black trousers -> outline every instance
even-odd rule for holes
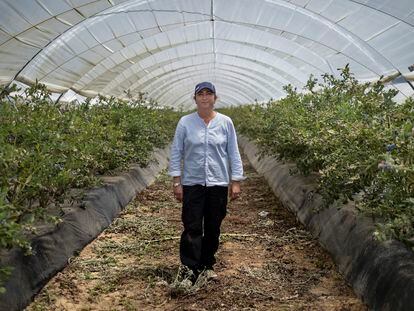
[[[226,213],[228,190],[228,186],[216,186],[208,187],[201,185],[195,185],[193,186],[183,186],[183,197],[182,220],[184,226],[184,230],[181,236],[180,247],[180,257],[182,264],[194,270],[199,270],[208,267],[212,267],[216,261],[214,256],[218,248],[219,244],[220,227]]]

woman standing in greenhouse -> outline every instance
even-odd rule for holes
[[[228,193],[231,200],[238,198],[241,192],[240,181],[244,179],[242,163],[237,143],[236,133],[232,120],[228,117],[213,110],[217,97],[215,87],[211,82],[203,82],[196,85],[194,95],[197,111],[181,118],[177,126],[171,150],[171,155],[169,167],[169,175],[173,177],[173,192],[178,201],[183,202],[182,209],[182,218],[184,230],[181,236],[180,247],[180,258],[183,266],[180,273],[184,280],[190,280],[192,285],[203,271],[208,279],[217,277],[213,269],[215,262],[215,254],[219,245],[220,226],[226,214]],[[183,170],[180,166],[183,161]]]

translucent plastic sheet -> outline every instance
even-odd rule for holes
[[[260,101],[284,96],[283,85],[290,83],[301,89],[310,73],[319,76],[323,73],[338,74],[337,69],[349,63],[357,78],[366,81],[398,73],[408,75],[408,67],[414,63],[414,1],[408,0],[227,0],[38,0],[24,1],[0,0],[0,85],[15,80],[30,84],[37,79],[55,92],[73,91],[86,96],[101,94],[123,97],[128,88],[131,93],[146,92],[162,105],[191,105],[191,94],[194,84],[202,80],[210,80],[217,85],[221,105],[237,105],[256,100]],[[397,84],[403,98],[413,95],[413,89],[405,82]]]

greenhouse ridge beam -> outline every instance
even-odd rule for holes
[[[113,0],[82,1],[78,6],[62,1],[49,2],[35,1],[24,4],[10,0],[0,0],[0,83],[9,83],[14,80],[32,84],[36,79],[48,86],[52,91],[63,92],[71,89],[82,95],[92,96],[98,93],[122,97],[124,90],[152,93],[155,100],[175,98],[178,105],[181,92],[190,91],[194,84],[209,77],[213,83],[218,83],[220,74],[227,72],[232,78],[240,81],[240,88],[226,88],[226,92],[245,92],[250,89],[249,98],[279,97],[284,95],[282,88],[286,81],[300,89],[310,73],[317,77],[323,73],[338,75],[337,69],[349,64],[357,79],[370,82],[398,72],[409,81],[411,76],[406,69],[412,64],[411,52],[414,48],[414,2],[402,0],[384,0],[380,4],[355,0],[310,1],[288,0],[169,0]],[[187,87],[172,87],[166,92],[150,87],[165,84],[168,78],[192,84]],[[212,56],[206,63],[200,63],[196,56],[207,55],[208,49]],[[193,64],[193,70],[190,81],[181,79],[189,72],[184,70]],[[255,86],[260,81],[270,81],[260,89]],[[260,68],[265,66],[271,69],[262,75]],[[244,77],[246,71],[251,73]]]

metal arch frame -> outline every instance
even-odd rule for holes
[[[188,89],[184,91],[183,90],[182,95],[177,96],[175,100],[172,100],[167,103],[164,103],[165,106],[176,108],[181,106],[179,105],[181,105],[185,107],[195,103],[191,96],[193,90]],[[219,98],[226,97],[231,99],[234,103],[252,102],[252,100],[244,95],[238,94],[235,90],[235,89],[227,86],[223,86],[222,90],[227,90],[228,92],[224,95],[220,95]],[[195,83],[189,82],[185,84],[192,85]],[[219,101],[220,103],[220,98]]]
[[[72,6],[68,5],[72,8],[62,12],[56,15],[54,15],[49,18],[45,19],[34,25],[25,29],[16,34],[12,35],[5,33],[11,37],[0,45],[0,49],[3,44],[7,44],[10,40],[14,39],[20,42],[23,42],[26,46],[34,47],[39,50],[34,54],[28,57],[29,59],[24,64],[14,75],[11,79],[9,84],[14,81],[19,81],[18,76],[40,53],[57,39],[65,33],[69,31],[74,27],[84,22],[89,18],[98,14],[93,15],[89,17],[86,17],[77,10],[79,8],[87,5],[93,2],[96,2],[96,0],[90,0],[89,3],[77,6]],[[67,25],[67,23],[59,19],[59,15],[60,16],[69,12],[74,11],[78,13],[84,19],[73,25],[61,33],[52,40],[42,47],[35,46],[22,41],[16,38],[20,35],[32,28],[36,28],[43,23],[52,19],[56,19],[62,23]],[[41,6],[47,11],[44,5],[37,1],[37,3]],[[113,5],[110,1],[108,2]]]
[[[369,43],[364,41],[353,33],[341,26],[336,23],[329,20],[325,17],[321,15],[299,6],[286,2],[283,0],[266,0],[266,2],[271,3],[277,6],[280,6],[309,17],[317,21],[331,29],[351,43],[354,42],[356,47],[360,49],[364,54],[368,56],[370,55],[378,57],[378,58],[386,61],[392,68],[396,68],[387,58],[378,51],[372,47],[371,47]],[[372,59],[373,63],[378,63],[376,60]],[[349,38],[356,39],[351,41]]]
[[[86,17],[80,13],[77,9],[84,6],[88,5],[93,2],[96,2],[96,0],[90,0],[89,2],[81,5],[76,6],[72,6],[68,4],[71,8],[56,15],[53,15],[49,18],[43,20],[36,24],[17,33],[12,35],[5,33],[11,37],[0,45],[0,46],[7,43],[10,40],[17,37],[31,28],[35,28],[39,25],[49,20],[55,19],[59,20],[59,16],[67,13],[71,11],[75,11],[85,19],[81,20],[78,24],[83,22],[88,18],[95,16],[101,16],[107,14],[106,12],[111,13],[110,11],[114,9],[118,9],[122,6],[128,5],[128,2],[134,2],[134,0],[127,0],[118,4],[114,5],[111,1],[107,1],[112,5],[112,7],[98,13],[89,17]],[[387,15],[410,26],[414,27],[414,24],[410,23],[405,19],[395,15],[393,15],[386,11],[378,9],[372,6],[367,4],[360,1],[352,0],[348,0],[348,1],[357,5],[363,6],[368,8],[374,11],[376,11],[382,14]],[[40,2],[36,1],[39,5],[43,7],[47,11],[47,7],[46,7]],[[293,5],[293,4],[286,0],[284,1]],[[190,12],[193,14],[197,14],[197,12]],[[149,1],[141,1],[144,2],[149,3]],[[297,7],[301,7],[302,6],[294,5]],[[72,27],[77,25],[75,23]],[[60,22],[64,23],[63,21]]]
[[[119,54],[124,56],[123,53],[129,52],[138,46],[143,45],[145,46],[147,40],[154,40],[154,37],[160,35],[164,35],[171,32],[171,29],[167,32],[160,32],[155,35],[143,38],[138,41],[119,50],[109,57],[115,57]],[[105,60],[103,60],[98,63],[90,70],[83,75],[74,85],[81,83],[86,85],[93,83],[94,80],[82,81],[87,76],[92,72],[96,70],[100,67],[105,67],[106,70],[110,70],[116,66],[107,67],[102,64]],[[131,58],[137,57],[142,54],[135,53],[137,51],[133,51],[135,55],[131,57],[122,62],[117,63],[114,59],[111,60],[117,65],[121,65],[126,62]],[[190,27],[199,26],[203,24],[208,24],[207,20],[202,22],[195,24],[186,25],[185,27]],[[162,51],[168,49],[156,49],[150,50],[146,49],[146,53],[152,53],[152,51]],[[165,45],[169,48],[173,48],[179,44],[170,45]],[[179,29],[174,29],[175,32]],[[195,40],[198,41],[200,40]]]
[[[228,101],[234,103],[238,105],[242,103],[252,103],[253,100],[243,95],[237,94],[234,87],[230,87],[224,86],[222,89],[225,94],[219,97],[217,105],[218,107],[223,101]],[[177,96],[176,98],[172,99],[164,105],[175,108],[181,106],[186,107],[191,106],[191,104],[194,104],[194,100],[190,97],[188,92],[183,92],[182,95]]]
[[[253,41],[245,41],[245,37],[241,39],[244,41],[231,39],[225,40],[227,41],[244,42],[252,46],[256,46],[274,51],[279,51],[300,60],[309,65],[322,71],[326,72],[328,71],[323,70],[321,66],[316,66],[315,64],[308,62],[306,58],[291,54],[287,53],[284,48],[280,48],[281,45],[287,44],[292,45],[287,48],[295,48],[301,50],[301,53],[304,53],[310,56],[309,60],[318,59],[321,63],[325,64],[327,70],[333,73],[334,71],[330,66],[329,62],[309,48],[294,41],[281,36],[258,29],[258,28],[235,23],[227,21],[216,21],[216,28],[218,23],[220,23],[234,27],[247,28],[251,31],[255,31],[259,34],[269,36],[268,40],[278,40],[278,42],[271,41],[265,45],[261,41],[257,40]]]
[[[293,67],[297,68],[296,66],[292,65]],[[273,55],[273,57],[274,57],[274,56]],[[300,69],[298,69],[298,70],[299,70]]]
[[[268,82],[272,79],[267,80],[262,78],[258,79],[256,78],[257,76],[251,74],[238,71],[234,71],[234,67],[230,65],[226,65],[223,67],[213,69],[209,67],[210,63],[205,63],[202,65],[198,65],[199,70],[197,72],[193,72],[199,75],[201,80],[206,74],[211,74],[222,73],[230,76],[236,78],[241,77],[245,77],[249,79],[245,79],[241,78],[240,80],[247,83],[251,80],[257,82],[254,84],[250,83],[256,90],[261,92],[262,94],[266,94],[270,97],[275,95],[275,93],[280,93],[280,89],[284,86],[282,84],[280,88],[272,86],[272,84]],[[146,92],[152,96],[158,96],[159,92],[159,87],[165,84],[170,84],[172,80],[181,79],[182,76],[194,75],[189,70],[190,67],[182,67],[180,74],[174,77],[174,73],[168,73],[160,77],[161,78],[156,77],[148,84],[144,87],[138,88],[142,85],[137,85],[137,87],[129,90],[133,92],[137,89],[141,91]]]
[[[342,55],[346,58],[356,63],[367,70],[368,71],[372,72],[379,76],[380,74],[377,70],[370,67],[366,65],[354,57],[352,57],[333,47],[321,42],[305,36],[290,32],[284,29],[275,28],[256,25],[254,24],[250,24],[243,22],[234,22],[235,24],[248,26],[252,28],[257,29],[265,28],[284,32],[284,33],[288,33],[306,40],[330,50],[334,52],[330,56],[338,54]],[[394,66],[392,64],[392,68],[396,70]],[[328,66],[332,67],[331,65]]]
[[[36,24],[17,33],[18,34],[11,35],[7,33],[11,38],[3,43],[4,45],[9,40],[18,36],[25,32],[30,28],[34,28],[48,20],[57,19],[59,20],[59,16],[67,13],[71,11],[78,11],[78,8],[88,5],[93,2],[96,2],[96,0],[90,0],[89,3],[85,3],[81,5],[75,6],[71,6],[69,2],[68,6],[71,8],[56,15],[54,15],[49,18],[43,20]],[[389,16],[410,26],[414,27],[414,24],[410,23],[405,19],[401,18],[398,16],[391,14],[387,11],[378,9],[361,1],[352,0],[348,0],[348,1],[357,5],[363,6],[368,8],[372,10]],[[101,16],[109,13],[110,15],[112,10],[117,10],[121,9],[121,6],[132,5],[132,2],[135,2],[135,0],[127,0],[115,5],[109,1],[107,2],[113,6],[92,16],[88,17],[83,16],[79,11],[78,14],[85,18],[82,22],[88,18],[95,16]],[[142,1],[142,3],[149,3],[154,0],[148,1]],[[38,2],[40,6],[42,6],[47,11],[45,7],[42,4]],[[293,5],[293,4],[286,0],[284,1]],[[189,12],[195,14],[198,12]],[[297,7],[301,6],[295,5]]]
[[[266,0],[262,1],[286,8],[293,12],[297,12],[303,15],[308,16],[313,19],[325,25],[329,28],[334,30],[338,34],[345,38],[348,42],[354,42],[348,38],[355,38],[358,43],[356,46],[368,56],[371,54],[383,59],[391,65],[394,69],[396,67],[383,55],[379,52],[373,48],[366,42],[361,39],[354,34],[343,27],[329,20],[325,17],[319,14],[313,12],[300,6],[287,2],[284,0]],[[212,13],[212,17],[216,21],[220,20],[215,13]],[[392,17],[403,22],[403,20],[395,16]],[[115,10],[115,8],[110,8],[106,11]],[[123,5],[127,6],[127,3],[123,3]],[[368,7],[374,10],[372,7]],[[161,11],[160,9],[155,11]],[[349,0],[347,1],[353,2]],[[125,13],[125,11],[122,12]]]
[[[82,90],[78,90],[77,88],[71,88],[74,90],[78,92],[82,93]],[[296,66],[292,65],[292,66],[298,68]],[[276,56],[273,55],[274,59]],[[346,58],[345,54],[344,55]]]
[[[222,105],[228,105],[227,101],[233,102],[233,105],[253,103],[256,99],[251,97],[242,96],[235,91],[235,86],[226,86],[218,82],[221,86],[222,94],[218,96],[218,102],[217,106]],[[185,106],[185,102],[193,100],[189,96],[190,93],[186,92],[183,96],[174,97],[166,102],[162,102],[162,104],[167,106],[174,107],[178,107],[181,105]]]
[[[190,79],[184,79],[187,80],[191,80],[191,82],[183,81],[183,85],[186,85],[185,90],[175,99],[169,101],[165,103],[166,106],[173,107],[178,107],[181,105],[186,106],[190,106],[191,103],[194,103],[194,100],[191,99],[191,95],[194,90],[188,86],[194,86],[194,81]],[[223,91],[223,95],[218,94],[219,98],[223,97],[225,98],[227,97],[233,99],[237,103],[250,103],[254,101],[254,98],[247,97],[244,93],[237,92],[237,88],[225,85],[223,85],[219,88]],[[184,103],[188,101],[188,105]]]
[[[206,78],[215,83],[218,81],[224,81],[219,84],[218,93],[219,97],[224,92],[220,91],[228,85],[240,86],[240,84],[246,84],[239,82],[241,81],[234,77],[228,78],[223,80],[222,77],[226,78],[224,74],[215,76],[215,73],[209,73],[201,76],[196,73],[192,75],[187,75],[182,78],[170,82],[168,86],[162,91],[160,95],[151,97],[170,105],[169,101],[164,101],[164,98],[170,94],[173,89],[179,92],[188,92],[189,86],[183,81],[191,80],[191,88],[197,83]],[[253,102],[253,100],[261,99],[266,100],[260,93],[252,92],[251,95],[249,93],[243,92],[243,94],[249,94],[250,102]],[[278,94],[273,94],[268,98],[273,98],[282,96],[285,92],[278,92]],[[190,89],[189,94],[194,90]],[[201,78],[195,78],[199,76]],[[175,98],[172,95],[171,98]],[[248,87],[248,85],[245,86]]]
[[[248,99],[248,100],[240,98],[236,99],[238,95],[238,90],[234,88],[224,86],[220,88],[225,91],[218,95],[219,98],[216,107],[225,106],[249,104],[253,103],[255,99]],[[176,100],[170,101],[172,103],[168,104],[171,107],[180,107],[180,105],[184,107],[190,106],[193,101],[189,95],[193,90],[188,89],[183,96],[178,97]],[[188,102],[188,104],[185,103]]]
[[[216,103],[215,107],[220,107],[220,106],[224,107],[232,105],[240,105],[244,103],[251,103],[251,100],[248,101],[242,98],[237,98],[236,99],[237,95],[231,95],[236,91],[232,88],[225,88],[226,94],[219,97],[217,102]],[[193,105],[193,109],[196,109],[194,101],[189,98],[186,98],[186,96],[180,96],[180,98],[179,98],[172,103],[170,107],[174,108],[178,107],[191,108]]]
[[[385,13],[384,12],[369,6],[365,6],[373,10],[378,11],[384,14],[386,14],[387,14],[392,17],[396,19],[397,20],[401,20],[403,22],[408,23],[404,20],[403,20],[400,18],[396,16],[385,12]],[[127,4],[125,2],[123,3],[116,6],[119,6]],[[107,10],[111,10],[115,8],[113,6],[112,8],[108,8]],[[356,2],[354,1],[349,0],[350,2],[354,2],[354,3]],[[359,3],[357,4],[362,5],[361,3],[357,2],[356,3]],[[58,16],[58,15],[51,17],[53,18],[57,16]],[[99,13],[96,15],[101,14],[103,13]],[[46,20],[41,21],[43,22]],[[25,32],[27,30],[26,28]]]
[[[133,93],[136,89],[140,87],[140,91],[144,92],[144,93],[148,92],[149,96],[153,97],[152,93],[153,94],[157,92],[155,90],[159,89],[160,85],[166,84],[165,80],[170,81],[171,79],[171,75],[175,75],[175,72],[168,72],[160,77],[156,76],[152,78],[150,83],[146,84],[145,87],[142,87],[142,84],[138,82],[137,83],[135,88],[128,89]],[[242,67],[238,68],[241,71],[235,71],[233,66],[228,65],[220,63],[220,68],[215,70],[225,70],[236,75],[247,76],[253,80],[259,83],[262,89],[269,90],[273,89],[273,86],[270,84],[258,74],[253,76],[248,70],[242,70]],[[193,66],[185,66],[176,71],[184,71],[188,72]],[[207,62],[202,65],[198,63],[198,68],[202,70],[211,64]],[[277,89],[274,90],[277,91]]]
[[[179,67],[173,71],[169,72],[168,70],[164,70],[165,66],[161,67],[160,65],[157,70],[161,73],[154,77],[151,77],[149,81],[144,82],[143,79],[145,80],[145,76],[137,81],[133,84],[128,87],[123,88],[131,91],[135,91],[135,89],[139,87],[143,90],[146,89],[151,82],[154,78],[161,79],[163,76],[168,74],[173,75],[179,78],[183,69],[186,69],[190,66],[183,66],[184,64]],[[181,63],[185,63],[188,59],[190,60],[195,58],[190,56],[185,59],[178,58],[173,61],[165,65],[169,67],[172,63],[176,66]],[[204,66],[207,64],[213,64],[206,60],[205,62],[198,63],[192,65],[193,71],[199,70],[199,66]],[[256,83],[252,82],[251,84],[257,87],[261,87],[260,83]],[[272,79],[278,80],[278,78],[273,74]],[[251,79],[250,80],[255,81],[254,77],[247,76]],[[196,58],[201,59],[203,55],[200,55]],[[277,86],[270,89],[278,90]],[[188,72],[183,72],[184,76]],[[280,81],[280,85],[283,86],[283,85]],[[241,72],[237,74],[242,75]],[[210,55],[209,53],[205,55]],[[245,80],[248,81],[250,79]]]
[[[333,69],[330,67],[328,62],[324,59],[304,46],[297,43],[291,40],[286,39],[282,37],[271,34],[267,34],[278,40],[285,41],[289,44],[298,49],[302,49],[307,55],[312,55],[320,59],[321,63],[325,63],[331,72],[334,73]],[[285,53],[293,58],[298,59],[303,62],[321,71],[322,72],[326,72],[326,70],[311,63],[307,59],[300,57],[297,55],[289,54],[285,51],[288,49],[278,48],[272,48],[268,45],[260,45],[258,41],[252,42],[254,41],[248,41],[245,43],[252,43],[252,46],[255,45],[268,49],[272,51],[279,51]],[[79,89],[81,86],[76,84],[85,84],[86,88],[88,84],[93,83],[94,80],[85,81],[87,76],[91,76],[91,74],[94,70],[102,65],[103,60],[97,64],[90,70],[87,72],[74,83],[74,88]],[[114,54],[121,54],[125,53],[127,49],[131,49],[135,44],[129,46],[115,52]],[[148,37],[137,42],[136,45],[145,45],[145,41],[148,39],[153,39],[154,36]],[[244,42],[243,41],[224,39],[226,38],[219,38],[219,40],[238,43]],[[174,48],[179,44],[167,46],[165,49],[156,49],[162,51],[166,50],[169,48]],[[113,59],[114,64],[121,65],[129,60],[128,59],[123,62],[117,62]],[[240,25],[230,24],[233,26],[241,27]],[[263,32],[255,28],[254,31],[259,32]],[[106,68],[106,70],[109,70],[114,67]],[[275,47],[285,46],[283,45],[277,45]],[[140,54],[136,54],[136,55],[132,57],[136,57]],[[208,40],[206,38],[201,40]],[[178,31],[176,28],[174,31]],[[190,25],[194,26],[195,24]],[[161,33],[156,34],[160,35]]]
[[[257,93],[253,86],[244,81],[228,75],[229,74],[224,73],[220,75],[216,75],[216,73],[207,73],[201,76],[206,80],[215,81],[215,82],[223,80],[220,85],[235,85],[237,84],[243,87],[243,94],[247,94],[250,98],[256,98],[260,96],[255,96]],[[187,75],[175,80],[168,84],[168,86],[164,87],[162,92],[159,92],[159,95],[153,95],[149,94],[150,97],[160,102],[167,103],[167,101],[164,101],[164,98],[172,93],[181,91],[181,89],[186,89],[186,87],[181,87],[183,82],[184,81],[189,79],[200,82],[201,78],[196,80],[196,77],[201,77],[200,73],[195,73],[191,75]],[[196,82],[190,85],[195,87]],[[220,77],[220,79],[217,78]]]
[[[362,65],[362,64],[357,61],[354,61],[359,64],[360,64],[364,67],[365,67],[370,71],[372,72],[373,71],[369,68],[367,68],[367,67]],[[350,59],[353,59],[349,57],[344,54],[343,53],[344,56]],[[164,51],[168,51],[166,50],[161,50],[161,52]],[[272,57],[275,58],[277,57],[273,55]],[[292,65],[293,67],[298,68],[296,66]],[[296,69],[299,70],[300,72],[300,69]]]
[[[111,9],[107,9],[110,10],[114,10],[114,8],[109,8]],[[98,14],[95,16],[102,16],[102,14],[98,15]],[[319,43],[321,42],[318,41],[314,41]],[[321,21],[321,19],[317,19],[320,21]],[[307,12],[306,9],[305,11]],[[125,13],[124,11],[123,13]],[[85,22],[87,22],[86,20]],[[125,6],[125,3],[124,4]]]
[[[236,90],[232,89],[226,89],[227,93],[224,95],[219,96],[218,102],[217,102],[215,106],[216,108],[243,105],[248,104],[253,102],[240,99],[236,100],[231,94]],[[174,108],[181,107],[189,109],[193,106],[194,110],[195,108],[195,103],[191,101],[191,99],[190,98],[186,99],[183,95],[180,100],[176,100],[170,107]]]
[[[291,80],[288,80],[288,78],[280,74],[278,70],[273,68],[274,67],[269,67],[267,63],[263,63],[259,62],[256,60],[249,59],[227,54],[222,54],[218,55],[220,58],[221,63],[221,59],[226,60],[230,60],[233,62],[237,62],[237,66],[233,63],[231,63],[231,66],[235,66],[238,67],[240,63],[254,63],[256,67],[257,66],[260,66],[260,70],[262,73],[265,72],[270,73],[272,74],[271,78],[279,82],[281,86],[288,84],[292,82]]]
[[[113,89],[117,87],[118,84],[122,84],[134,75],[135,75],[134,69],[139,69],[143,68],[148,70],[148,67],[141,66],[143,62],[146,62],[149,58],[153,57],[154,58],[159,57],[164,54],[168,54],[169,50],[164,50],[142,59],[138,62],[120,73],[112,80],[113,82],[108,84],[103,90],[104,93],[110,94]],[[306,73],[302,72],[300,69],[278,57],[274,56],[267,52],[258,50],[255,50],[255,60],[262,60],[274,59],[277,63],[285,68],[290,68],[292,71],[280,70],[292,77],[295,78],[295,75],[301,75],[303,81],[306,81],[308,77]],[[243,51],[237,51],[237,57],[243,57],[247,58],[251,57],[254,53],[248,53],[254,51],[247,51],[253,49],[245,46]],[[179,47],[184,49],[187,46],[183,45],[179,45],[177,48],[177,54],[180,54]],[[267,62],[268,67],[279,68],[275,65],[272,65]],[[211,41],[210,39],[208,40],[197,41],[202,43]],[[215,51],[214,55],[215,54],[226,54],[219,52]],[[171,62],[175,58],[171,58],[166,61]],[[297,77],[297,81],[301,81],[301,77]],[[157,67],[161,67],[160,63],[157,63]],[[194,54],[191,54],[190,57],[195,56]],[[179,58],[186,57],[181,55]],[[244,46],[240,44],[241,48]],[[197,48],[196,46],[192,48]]]
[[[38,53],[33,58],[30,62],[35,61],[39,54],[46,53],[52,48],[51,46],[53,42],[60,40],[64,41],[64,36],[74,37],[75,36],[74,32],[87,31],[92,37],[96,37],[87,28],[88,24],[91,24],[100,17],[109,18],[111,15],[119,13],[129,13],[127,12],[117,12],[110,14],[100,13],[86,19],[66,31],[52,41]],[[57,66],[51,71],[47,72],[47,73],[38,79],[42,79],[55,71],[78,56],[79,54],[72,53],[75,55],[66,60],[61,64]],[[105,44],[119,38],[114,35],[112,39],[105,41],[100,42],[100,41],[96,39],[98,43],[90,48],[88,48],[88,51],[98,46],[102,46],[106,49]],[[145,31],[155,29],[160,29],[159,25],[150,28],[140,29],[124,35],[130,34],[134,32]],[[190,24],[205,23],[210,23],[206,19],[196,22]],[[177,23],[173,24],[168,24],[162,26],[164,26],[183,25],[182,23]],[[204,15],[204,14],[196,12],[190,12],[193,14]],[[148,12],[148,10],[141,10],[138,12]],[[172,12],[170,11],[156,10],[162,12]],[[144,2],[157,1],[155,0],[148,0]],[[99,20],[99,22],[104,22],[104,20]],[[107,10],[114,9],[115,8],[110,8]],[[153,38],[150,36],[146,38]],[[132,2],[134,0],[129,0]],[[67,47],[70,49],[70,46]],[[162,33],[161,31],[158,33]],[[21,73],[24,74],[24,72]]]
[[[75,84],[73,88],[76,89],[82,89],[82,87],[78,84],[83,84],[86,89],[87,85],[92,83],[91,81],[97,80],[89,78],[88,77],[89,81],[85,81],[87,77],[92,75],[91,73],[96,69],[94,68],[103,67],[102,62],[101,62],[98,64],[92,69],[83,75]],[[276,36],[273,37],[283,39],[291,44],[296,45],[298,49],[299,48],[306,50],[306,48],[292,41]],[[308,61],[296,55],[291,55],[292,59],[297,59],[306,64],[308,64],[312,66]],[[113,59],[112,58],[112,62],[117,65],[122,65],[129,61],[128,59],[123,61],[124,62],[117,62]],[[283,50],[285,49],[280,49],[278,50],[267,47],[269,50],[274,51],[279,51],[288,54]],[[318,70],[322,72],[327,72],[323,70],[325,69],[313,65],[313,67]],[[225,41],[238,43],[241,41],[239,41],[220,39]],[[109,68],[105,66],[106,71],[110,70],[110,69],[115,67],[115,65],[111,67],[109,67]],[[123,50],[120,50],[116,52],[117,54],[122,54]],[[131,58],[136,57],[140,54],[135,54],[137,55],[131,56]],[[104,75],[103,72],[100,76]],[[161,49],[162,52],[165,49]],[[262,46],[260,47],[264,47],[266,46]],[[129,48],[131,48],[130,45]],[[96,76],[95,73],[94,76]]]
[[[182,62],[186,60],[180,59],[179,58],[178,62]],[[274,88],[276,92],[280,93],[280,91],[276,88]],[[207,64],[209,63],[206,63],[203,65]],[[248,82],[248,80],[245,81]],[[202,56],[197,56],[200,57]],[[130,87],[129,89],[131,90]],[[231,66],[230,64],[229,66]],[[135,88],[134,89],[135,91]]]
[[[227,97],[227,95],[223,95],[221,96],[220,96],[218,101],[215,106],[217,108],[224,108],[232,106],[239,106],[252,104],[254,102],[248,101],[250,102],[236,102]],[[263,101],[257,101],[260,102],[265,102]],[[267,101],[270,99],[266,100]],[[231,91],[230,89],[229,91]]]
[[[276,90],[280,89],[272,85],[269,81],[275,82],[274,78],[271,77],[264,74],[259,71],[255,70],[250,71],[240,66],[230,65],[220,62],[215,63],[220,66],[220,70],[226,70],[235,74],[249,77],[254,80],[263,85],[267,90]],[[164,74],[160,78],[160,75],[155,76],[147,81],[142,89],[145,93],[149,88],[149,90],[156,89],[159,84],[164,82],[164,80],[169,79],[174,72]],[[199,63],[198,68],[203,70],[206,66],[210,65],[209,61],[204,63]],[[192,68],[192,66],[185,66],[176,71],[186,71]],[[138,80],[137,82],[132,90],[133,91],[143,85]],[[283,87],[284,83],[283,85],[280,81],[278,87]],[[253,73],[258,73],[255,75],[251,74]]]
[[[278,57],[272,54],[271,55],[272,59],[276,59],[280,62],[284,62],[288,66],[290,66],[302,74],[305,75],[299,68],[289,62]],[[118,82],[119,79],[115,78],[113,81],[117,80],[117,83],[113,82],[113,86],[109,89],[110,86],[108,84],[105,88],[105,92],[109,93],[112,88],[116,88],[118,83],[119,84],[123,82]],[[140,62],[144,61],[149,57],[156,55],[156,53],[154,53],[147,57],[143,58],[137,63],[135,63],[132,67],[138,67],[140,66]],[[125,71],[131,71],[129,70],[132,68],[128,68],[123,72],[120,73],[116,76],[119,77],[125,76]],[[157,53],[168,53],[169,49],[162,49]],[[202,42],[211,40],[209,37],[208,39],[198,40],[195,42]],[[237,42],[218,39],[223,41],[224,42],[231,42],[234,44],[240,44]],[[265,54],[269,54],[271,53],[261,50],[257,50],[262,54],[267,53]],[[185,44],[180,44],[176,46],[173,48],[185,46]],[[307,62],[298,57],[295,58],[297,58],[305,63],[307,63]],[[126,76],[123,80],[127,80],[130,76]],[[315,67],[316,68],[323,72],[323,70],[324,69]],[[124,62],[119,64],[125,64],[126,60]],[[90,72],[85,74],[86,75],[90,74]],[[253,49],[253,46],[249,48]]]
[[[163,82],[159,87],[155,87],[152,91],[148,92],[148,96],[152,98],[158,98],[164,95],[168,92],[175,88],[178,89],[174,86],[186,77],[191,77],[195,79],[198,77],[198,81],[209,79],[209,77],[217,75],[227,78],[230,80],[234,80],[239,81],[239,84],[244,85],[246,90],[250,90],[249,94],[259,94],[255,97],[262,97],[265,93],[269,98],[274,95],[263,87],[259,88],[255,88],[255,85],[252,85],[249,81],[245,79],[241,79],[241,77],[233,74],[227,70],[222,69],[212,72],[205,72],[205,74],[198,72],[191,74],[186,75],[182,75],[178,78],[173,80],[174,82],[167,83],[163,81]],[[262,96],[258,95],[262,93]],[[163,90],[164,92],[159,91]]]
[[[218,54],[219,57],[223,56],[225,58],[231,58],[232,60],[236,60],[246,62],[253,62],[257,65],[259,65],[263,68],[269,67],[267,63],[262,63],[258,62],[254,59],[242,58],[241,57],[236,55]],[[296,84],[304,85],[306,81],[304,80],[305,81],[295,80],[298,82],[294,83],[291,81],[287,80],[287,81],[289,85],[289,83],[298,85]],[[279,81],[280,84],[280,79],[287,79],[286,77],[280,76],[279,79],[274,79]],[[185,59],[181,59],[183,58],[179,59],[179,62],[185,61]],[[194,56],[190,56],[187,58],[194,58]],[[196,57],[200,57],[204,55],[199,55]],[[206,54],[209,55],[211,54]]]
[[[391,15],[393,17],[397,20],[401,20],[402,19],[395,17],[397,16]],[[106,9],[109,10],[114,9],[114,7],[112,8]],[[362,4],[358,2],[360,5]],[[296,7],[298,6],[293,6]],[[124,2],[123,4],[125,4]],[[42,22],[44,22],[43,20]]]
[[[414,27],[414,23],[411,23],[402,17],[398,17],[395,15],[390,14],[389,12],[378,9],[372,6],[362,2],[363,1],[348,0],[349,2],[354,3],[358,5],[366,7],[370,9],[381,13],[385,15],[387,15],[400,21],[412,27]],[[414,8],[413,6],[413,10],[412,14],[414,12]]]
[[[174,92],[179,92],[187,88],[184,84],[183,86],[184,81],[191,79],[193,81],[190,85],[194,88],[195,84],[202,80],[196,77],[200,77],[201,76],[197,73],[181,77],[173,81],[166,87],[157,95],[152,98],[161,102],[164,102],[164,98],[169,96]],[[227,74],[223,74],[219,76],[214,74],[207,74],[202,76],[207,80],[214,81],[217,85],[218,81],[223,81],[219,84],[224,85],[235,85],[237,84],[243,86],[244,91],[243,94],[250,98],[255,98],[256,96],[255,90],[252,86],[245,82],[233,77],[228,76]]]
[[[199,56],[212,55],[212,53],[202,53],[204,54],[192,55],[191,55],[183,57],[175,58],[174,61],[169,60],[162,63],[163,64],[159,63],[151,67],[147,67],[146,66],[145,70],[150,72],[151,74],[154,70],[153,67],[157,68],[156,70],[164,70],[165,67],[169,67],[172,64],[176,64],[181,61],[185,62],[187,59],[199,57]],[[287,83],[292,83],[296,80],[286,81],[287,78],[283,78],[274,71],[271,72],[273,73],[272,78],[274,80],[278,80],[281,85],[283,85],[282,81],[283,81],[285,85],[287,81]],[[112,91],[118,87],[121,83],[114,83],[114,86],[111,88],[111,92]],[[134,76],[132,74],[122,78],[125,81],[132,78],[130,77]],[[133,84],[128,87],[125,87],[130,89],[135,88],[135,84]],[[174,72],[178,71],[180,69],[174,69]],[[104,91],[110,93],[109,89]],[[146,77],[141,77],[139,81],[144,78]],[[267,63],[268,67],[270,66]],[[225,55],[227,54],[223,54],[221,55]],[[239,59],[241,59],[240,56]],[[258,64],[258,62],[255,63]],[[138,84],[138,82],[135,83]]]
[[[145,89],[151,84],[153,80],[158,78],[160,76],[165,75],[165,70],[161,67],[151,72],[140,79],[131,85],[129,89],[134,91],[137,88],[143,85]],[[271,70],[263,64],[255,62],[256,67],[260,66],[260,73],[263,77],[267,77],[271,80],[277,81],[282,88],[284,84],[289,84],[289,81],[275,72]],[[235,62],[237,61],[238,64],[243,63],[247,63],[252,62],[251,60],[243,59],[228,55],[220,55],[220,58],[228,58]],[[217,62],[233,68],[241,68],[242,73],[247,70],[240,66],[223,62],[220,60]],[[207,61],[197,62],[197,65],[202,66],[211,63]],[[169,70],[174,72],[183,68],[187,68],[190,66],[184,66],[179,69]],[[176,64],[176,62],[171,62],[165,66],[171,66]],[[181,58],[177,62],[184,62],[186,59]],[[160,74],[154,76],[153,73],[160,71]],[[204,58],[203,55],[198,55],[197,58]],[[194,59],[191,66],[192,68],[194,65]]]

